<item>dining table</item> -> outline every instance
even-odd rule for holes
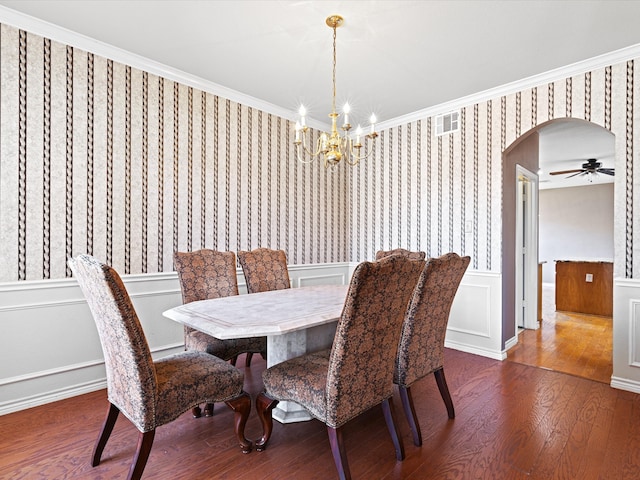
[[[175,307],[163,312],[165,317],[223,340],[226,339],[267,336],[267,368],[292,358],[331,347],[334,338],[337,322],[341,315],[349,285],[315,285],[254,293],[229,296],[192,302]],[[282,423],[289,423],[311,420],[312,416],[301,406],[293,402],[284,401],[277,404],[273,411],[273,418]]]

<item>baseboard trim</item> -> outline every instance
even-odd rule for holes
[[[500,361],[506,360],[506,352],[497,351],[485,349],[475,346],[468,345],[450,341],[445,341],[445,347],[460,351],[477,355],[489,358]]]
[[[106,388],[106,376],[91,381],[78,383],[53,390],[46,390],[42,393],[27,396],[7,402],[0,402],[0,416],[6,414],[65,399]],[[59,377],[63,378],[67,374],[104,365],[104,359],[74,364],[63,367],[40,371],[30,374],[1,379],[0,387],[25,382],[48,382],[51,378]],[[184,350],[184,343],[176,343],[154,348],[151,353],[154,358],[158,358]]]
[[[43,394],[39,394],[24,398],[4,404],[0,404],[0,416],[38,406],[92,392],[106,388],[106,378],[97,380],[55,390]]]
[[[617,389],[627,391],[638,394],[640,394],[640,382],[632,381],[628,379],[617,377],[612,376],[610,386]]]
[[[517,333],[516,335],[505,342],[505,347],[504,351],[505,357],[506,359],[506,352],[513,347],[517,345],[518,341]]]

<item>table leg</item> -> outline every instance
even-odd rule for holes
[[[295,331],[280,335],[272,335],[267,337],[267,368],[295,357],[329,348],[332,344],[335,334],[337,322],[321,325],[304,330]],[[282,423],[289,423],[312,420],[311,415],[302,407],[294,402],[282,401],[272,410],[272,417]]]

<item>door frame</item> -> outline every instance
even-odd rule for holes
[[[516,163],[516,233],[515,264],[516,310],[515,314],[516,328],[521,327],[528,329],[539,329],[538,314],[538,266],[539,262],[538,213],[539,206],[538,197],[538,175]]]

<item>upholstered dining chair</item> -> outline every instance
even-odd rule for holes
[[[411,394],[411,385],[428,374],[433,373],[441,395],[446,406],[449,418],[455,418],[455,411],[444,373],[444,347],[446,331],[451,307],[461,281],[470,261],[470,256],[461,257],[455,253],[449,253],[428,260],[419,278],[412,295],[403,324],[394,373],[394,381],[399,387],[399,391],[406,417],[412,432],[414,444],[419,447],[422,443],[421,433]]]
[[[406,249],[400,248],[395,249],[386,251],[382,250],[377,251],[375,259],[378,260],[388,256],[398,254],[406,257],[413,260],[425,260],[426,254],[422,251],[411,251]]]
[[[242,451],[247,454],[253,445],[244,436],[244,430],[251,408],[251,398],[243,389],[243,373],[223,360],[200,351],[189,351],[172,355],[153,361],[141,324],[121,278],[114,269],[87,255],[81,255],[67,261],[85,296],[96,324],[105,359],[109,405],[106,417],[92,454],[91,465],[95,467],[99,464],[104,449],[120,412],[128,418],[139,431],[137,447],[127,479],[137,479],[141,477],[149,456],[157,427],[169,423],[196,404],[207,402],[225,402],[234,412],[234,427]]]
[[[183,303],[229,296],[239,295],[236,272],[236,258],[233,252],[223,252],[206,249],[202,249],[191,252],[174,252],[174,264],[179,278],[182,295]],[[251,353],[259,353],[266,359],[266,337],[261,337],[221,340],[189,327],[184,326],[185,349],[203,351],[229,361],[235,366],[238,354],[246,353],[246,367],[250,366]]]
[[[237,252],[238,260],[242,268],[246,282],[248,293],[255,293],[274,290],[286,289],[291,287],[288,271],[286,253],[282,250],[276,250],[265,248],[258,248],[250,251],[243,251],[241,250]]]
[[[326,424],[334,461],[341,479],[350,479],[350,473],[341,429],[348,421],[373,407],[381,404],[398,460],[404,459],[404,447],[396,426],[392,401],[393,387],[393,370],[402,323],[410,295],[424,264],[399,256],[393,256],[376,262],[364,262],[358,265],[353,273],[342,313],[338,323],[333,345],[331,349],[294,358],[273,366],[263,372],[264,391],[257,396],[256,408],[263,427],[263,436],[256,443],[256,450],[264,450],[272,433],[272,410],[280,400],[293,401],[305,407],[312,416]]]
[[[265,248],[258,248],[250,251],[245,251],[241,250],[237,252],[238,260],[242,268],[246,283],[248,294],[267,291],[286,289],[291,287],[288,271],[286,253],[282,250],[276,250]],[[251,361],[252,353],[248,352],[246,358],[247,362]]]

